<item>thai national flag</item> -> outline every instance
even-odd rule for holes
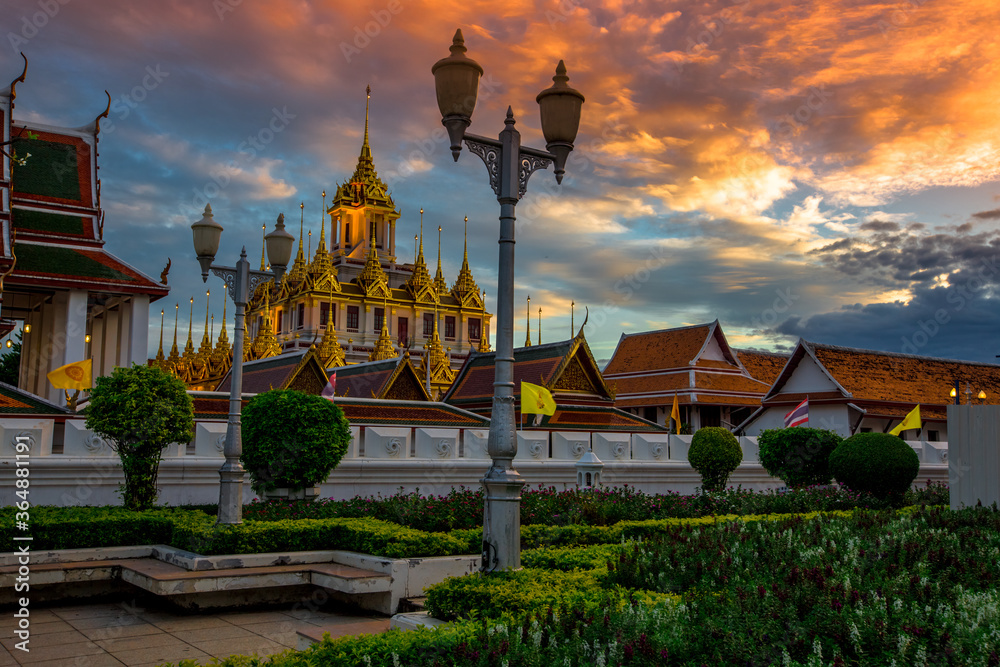
[[[336,372],[330,375],[328,383],[324,388],[321,394],[322,397],[332,401],[336,400],[335,399],[336,373]]]
[[[801,426],[808,423],[809,418],[808,413],[808,398],[806,398],[790,412],[785,415],[784,422],[786,428]]]

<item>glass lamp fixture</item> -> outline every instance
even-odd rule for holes
[[[541,124],[547,150],[556,156],[554,172],[558,183],[562,181],[565,164],[579,130],[582,104],[586,100],[581,93],[567,85],[568,77],[564,61],[560,60],[557,66],[552,86],[542,91],[537,95],[536,100],[540,106]]]
[[[466,49],[461,29],[457,29],[454,37],[449,56],[440,60],[432,66],[432,73],[435,79],[436,95],[443,123],[448,130],[453,158],[457,163],[461,149],[461,143],[466,129],[471,123],[471,117],[476,105],[479,80],[484,72],[483,68],[474,60],[465,55]]]
[[[192,224],[193,241],[197,257],[202,270],[203,281],[207,281],[208,271],[218,251],[223,227],[214,220],[210,204],[206,204],[202,219]]]
[[[285,230],[283,214],[279,214],[273,231],[266,235],[265,239],[267,255],[270,266],[275,275],[276,284],[280,283],[292,254],[294,238],[290,233]]]

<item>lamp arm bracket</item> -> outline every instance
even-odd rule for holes
[[[555,156],[552,156],[548,153],[527,147],[521,147],[519,152],[518,187],[518,198],[523,197],[526,192],[527,186],[527,182],[533,172],[539,169],[545,169],[552,164]]]
[[[487,169],[491,187],[499,198],[501,191],[501,184],[500,167],[502,151],[502,143],[497,140],[472,134],[466,134],[464,140],[470,151],[482,159]],[[555,156],[549,152],[529,147],[520,147],[519,151],[518,188],[518,199],[522,198],[526,192],[527,182],[533,172],[539,169],[545,169],[554,162]]]
[[[231,267],[212,265],[211,268],[212,273],[221,278],[226,283],[226,290],[235,303],[237,303],[236,292],[236,285],[238,274],[238,269]],[[254,270],[248,270],[249,288],[247,298],[254,294],[258,286],[266,282],[273,281],[275,277],[273,272]]]
[[[501,187],[500,167],[502,148],[499,141],[467,134],[465,138],[465,142],[470,151],[482,159],[488,171],[490,185],[496,195],[500,197]]]

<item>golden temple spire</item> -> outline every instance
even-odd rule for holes
[[[448,294],[448,290],[447,283],[443,275],[441,260],[441,236],[442,228],[439,224],[438,231],[438,246],[437,269],[434,281],[435,289],[439,295],[444,295]]]
[[[541,339],[541,322],[542,310],[541,306],[538,310],[538,329],[537,334],[538,344],[540,345],[542,344]]]
[[[574,323],[575,305],[575,301],[571,301],[571,336],[573,336],[575,329]]]
[[[406,284],[407,287],[415,299],[419,299],[423,295],[429,297],[424,300],[430,300],[430,296],[425,289],[431,285],[431,280],[424,258],[422,239],[423,213],[424,211],[422,207],[420,210],[420,232],[418,236],[415,236],[415,240],[419,238],[419,244],[417,248],[413,272]]]
[[[421,367],[424,377],[424,382],[430,394],[430,384],[435,384],[442,388],[446,385],[451,385],[457,372],[452,370],[446,354],[441,343],[438,330],[438,309],[436,304],[431,338],[424,347],[425,351],[424,357],[421,362]]]
[[[361,151],[361,158],[371,161],[372,157],[371,150],[369,144],[369,134],[368,130],[369,122],[369,111],[371,92],[370,84],[366,88],[366,107],[363,143]]]
[[[527,298],[526,317],[526,326],[527,332],[526,336],[525,347],[531,346],[532,345],[530,337],[530,294]]]
[[[319,354],[321,362],[325,368],[337,367],[346,365],[345,353],[338,340],[334,323],[334,311],[333,292],[331,291],[330,296],[328,313],[326,327],[319,348]]]
[[[212,350],[212,343],[209,331],[210,307],[210,291],[206,290],[206,317],[203,337],[198,351],[198,355],[207,359]]]
[[[280,354],[280,347],[278,343],[270,320],[269,299],[270,289],[268,285],[263,288],[264,295],[263,312],[263,318],[262,323],[251,345],[253,359],[260,359],[273,356]]]
[[[192,335],[193,331],[192,327],[193,323],[193,296],[190,300],[189,333],[183,355],[186,359],[193,355],[194,351],[193,340]]]
[[[383,299],[383,319],[381,333],[372,351],[369,356],[369,361],[377,361],[394,358],[398,356],[390,336],[387,324],[389,317],[389,312],[385,298]]]
[[[226,330],[226,321],[228,300],[224,298],[224,310],[222,320],[220,326],[220,332],[213,353],[213,360],[218,361],[229,356],[231,349]]]
[[[357,278],[358,284],[364,289],[367,296],[375,296],[380,293],[384,296],[388,290],[388,278],[382,268],[377,253],[375,242],[375,237],[374,220],[370,233],[370,240],[369,249],[364,268]],[[378,289],[379,285],[383,286],[381,290]]]
[[[265,260],[266,252],[265,253],[266,245],[266,225],[262,223],[262,249],[260,269],[262,271],[266,271],[266,264]]]
[[[475,300],[479,295],[479,288],[475,281],[468,263],[467,244],[467,232],[468,216],[465,216],[464,249],[462,266],[455,284],[452,289],[452,295],[463,305],[468,305],[472,306],[476,305]]]
[[[306,265],[304,250],[304,202],[300,204],[300,231],[298,249],[289,277],[293,281],[300,281],[305,277]]]
[[[177,340],[179,306],[178,302],[175,306],[175,322],[172,348],[167,362],[172,366],[178,361],[180,356],[178,351]]]
[[[324,189],[322,193],[323,201],[321,209],[321,231],[318,246],[309,268],[312,273],[322,276],[331,273],[335,277],[337,274],[337,269],[333,265],[331,254],[327,251],[325,233],[325,224],[326,210],[325,201],[326,193]]]
[[[488,330],[486,324],[486,305],[486,291],[482,290],[482,311],[480,337],[479,346],[477,351],[481,353],[491,352],[489,341]]]
[[[158,351],[155,357],[156,366],[157,365],[163,368],[165,360],[163,350],[163,332],[164,314],[164,310],[161,308],[161,323],[160,330]]]

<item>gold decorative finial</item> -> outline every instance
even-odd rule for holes
[[[537,336],[538,340],[538,344],[541,345],[541,323],[542,309],[543,308],[539,307],[538,312],[538,331]]]
[[[526,327],[527,331],[526,336],[525,347],[531,346],[530,331],[530,296],[531,295],[527,296],[526,319]]]
[[[574,336],[573,332],[575,331],[574,318],[575,301],[571,301],[571,336]]]
[[[266,270],[265,256],[266,242],[266,224],[262,224],[262,249],[260,269],[262,271]]]
[[[447,283],[443,275],[441,260],[441,238],[442,226],[439,225],[438,230],[438,246],[437,269],[436,274],[434,279],[434,283],[437,293],[442,296],[448,293]]]
[[[163,345],[163,333],[164,315],[164,311],[165,310],[161,309],[161,321],[159,341],[158,351],[155,357],[156,365],[162,367],[164,362]]]

